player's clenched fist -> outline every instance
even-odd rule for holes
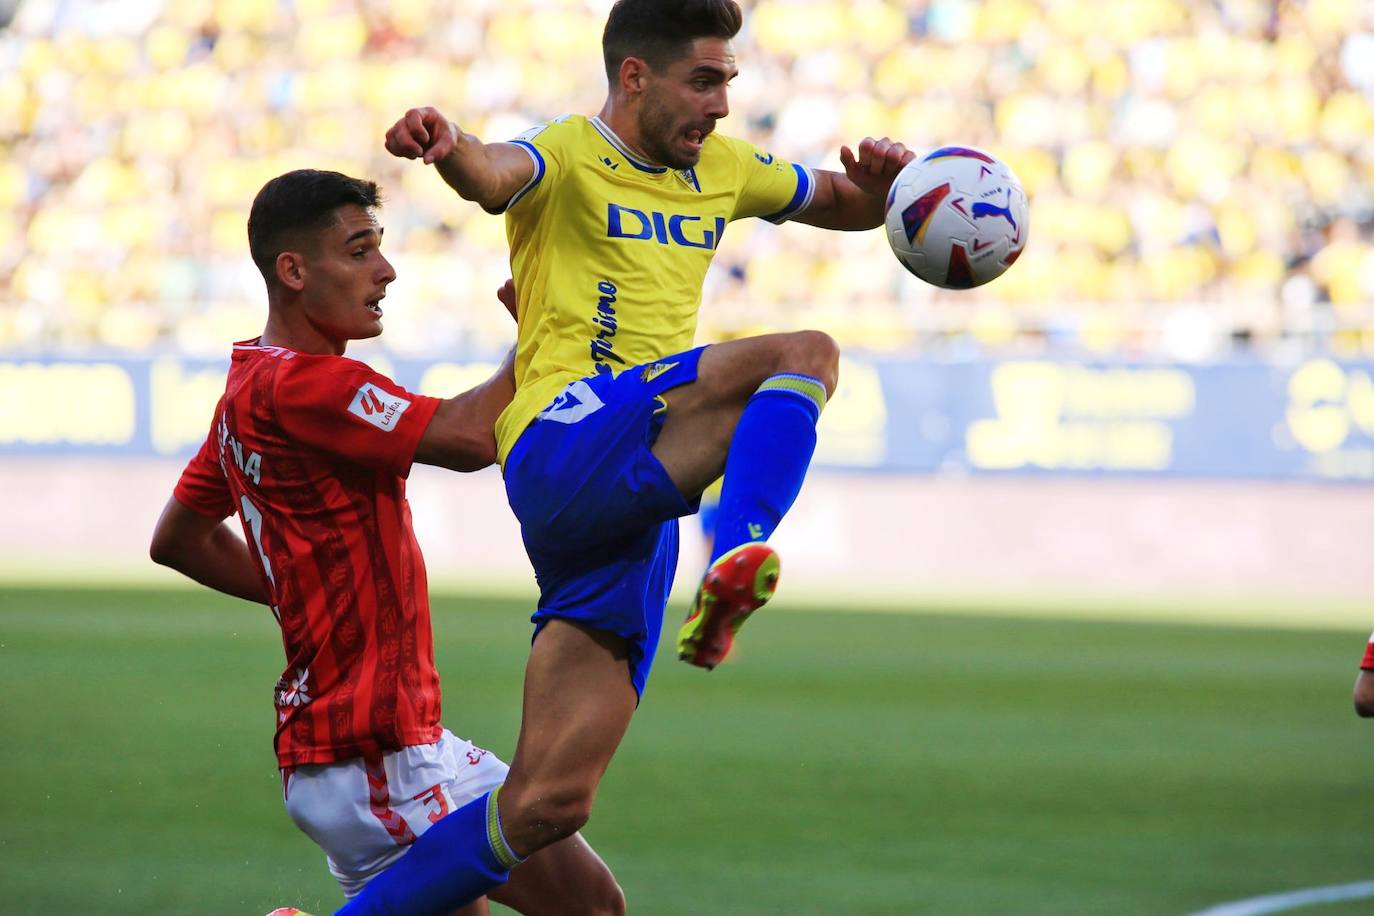
[[[457,126],[436,109],[431,107],[409,109],[386,133],[385,148],[394,156],[410,159],[422,158],[426,164],[432,164],[444,158],[453,150],[460,136]]]

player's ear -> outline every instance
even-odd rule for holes
[[[301,253],[292,251],[284,251],[278,254],[275,264],[276,276],[279,283],[286,288],[299,292],[304,288],[306,269],[305,260]]]
[[[650,68],[644,59],[635,57],[627,57],[622,61],[620,69],[620,90],[630,96],[637,95],[645,89],[650,72]]]

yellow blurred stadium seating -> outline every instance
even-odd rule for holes
[[[1018,170],[1032,201],[1031,245],[1016,267],[992,286],[970,293],[941,293],[904,274],[877,233],[837,239],[802,226],[733,225],[707,284],[702,339],[769,328],[821,325],[846,343],[879,348],[1010,352],[1065,348],[1107,356],[1201,359],[1239,345],[1369,356],[1374,338],[1374,6],[1366,0],[981,0],[760,0],[748,3],[727,130],[807,165],[837,168],[839,145],[886,133],[919,150],[954,142],[989,148]],[[605,91],[597,45],[609,0],[235,0],[25,1],[0,37],[0,351],[180,348],[214,353],[258,329],[263,295],[246,251],[244,224],[252,195],[264,180],[291,167],[330,167],[378,179],[387,195],[387,244],[401,274],[390,299],[405,316],[387,342],[397,353],[451,351],[507,341],[511,330],[491,294],[506,273],[502,225],[447,193],[432,171],[385,155],[382,132],[408,105],[435,104],[485,139],[500,139],[565,111],[595,112]]]

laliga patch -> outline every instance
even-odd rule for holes
[[[411,405],[410,401],[390,393],[371,383],[364,383],[357,391],[347,411],[384,431],[389,432],[395,429],[402,415]]]
[[[565,114],[546,122],[536,125],[519,134],[512,139],[517,140],[522,140],[528,142],[532,141],[552,125],[560,123],[566,120],[571,115]]]

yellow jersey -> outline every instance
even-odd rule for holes
[[[503,463],[520,434],[569,382],[602,371],[616,372],[691,348],[693,342],[704,277],[729,221],[755,215],[779,223],[801,212],[811,201],[816,182],[810,169],[773,157],[747,142],[713,133],[706,137],[698,165],[684,171],[653,165],[635,156],[601,119],[569,115],[535,127],[513,141],[534,160],[534,176],[499,212],[504,212],[518,303],[518,340],[515,366],[516,394],[495,425],[499,459]]]

